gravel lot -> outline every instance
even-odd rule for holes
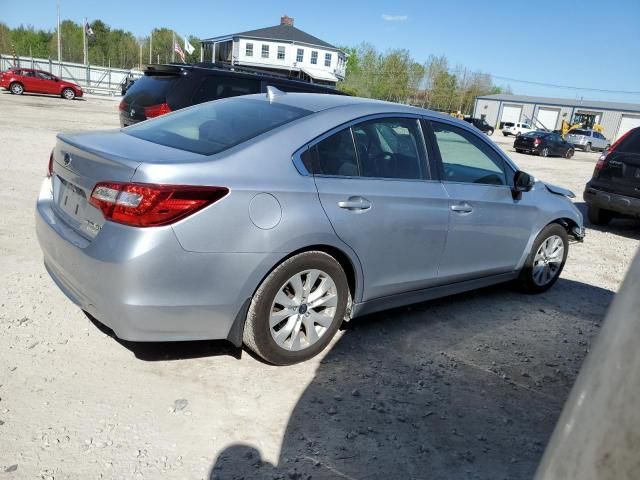
[[[86,479],[99,478],[246,478],[326,479],[342,478],[531,479],[573,381],[638,245],[640,230],[638,222],[615,220],[607,231],[590,228],[585,244],[573,244],[563,276],[552,290],[540,296],[525,296],[499,286],[354,320],[341,332],[323,357],[286,369],[269,366],[223,342],[191,342],[176,344],[134,344],[117,340],[95,325],[57,289],[44,270],[33,226],[33,206],[57,132],[117,127],[117,102],[92,98],[72,102],[40,96],[0,94],[0,198],[4,204],[0,226],[0,478]],[[512,140],[495,134],[493,138],[515,159],[523,170],[578,192],[577,203],[598,154],[577,153],[573,160],[526,156],[512,152]]]

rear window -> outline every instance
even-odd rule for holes
[[[170,147],[205,155],[212,155],[232,147],[278,127],[312,113],[308,110],[280,104],[270,103],[262,100],[234,98],[203,104],[124,129],[123,132],[140,139]]]
[[[631,130],[625,138],[620,143],[617,148],[618,151],[630,153],[635,153],[640,154],[640,128],[636,128]]]
[[[504,127],[513,127],[514,125],[514,123],[512,122],[504,122]]]
[[[167,97],[173,88],[175,88],[180,81],[182,77],[174,75],[157,75],[149,76],[145,76],[137,80],[127,91],[124,101],[129,104],[134,103],[138,105],[144,106],[160,104],[167,101]]]
[[[570,135],[579,135],[590,136],[590,135],[589,131],[578,129],[573,129],[575,130],[571,130],[567,133]]]
[[[547,136],[547,134],[535,131],[531,131],[533,132],[528,132],[522,136],[526,137],[536,137],[543,138]]]

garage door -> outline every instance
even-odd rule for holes
[[[620,137],[633,128],[640,126],[640,116],[623,115],[621,121],[616,138],[616,139]]]
[[[552,131],[556,129],[556,125],[559,114],[559,110],[550,108],[539,108],[536,116],[538,121],[535,126],[542,128],[545,128]]]
[[[501,122],[511,122],[515,123],[520,122],[520,119],[522,110],[522,106],[516,105],[504,105],[501,118]]]

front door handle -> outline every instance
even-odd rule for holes
[[[463,214],[467,214],[472,213],[473,209],[473,207],[469,204],[465,202],[462,202],[464,203],[453,205],[450,206],[451,210],[456,213]]]
[[[342,201],[338,202],[338,207],[352,211],[365,211],[371,209],[371,202],[365,198],[357,196],[353,197],[349,197],[346,201]]]

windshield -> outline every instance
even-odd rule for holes
[[[123,133],[148,141],[170,147],[206,155],[213,155],[311,113],[311,111],[281,104],[273,104],[262,100],[233,98],[203,104],[124,129]]]

